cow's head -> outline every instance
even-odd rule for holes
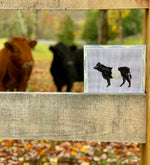
[[[76,49],[77,51],[77,46],[75,45],[71,45],[73,46],[70,46],[71,51],[74,52]]]
[[[71,51],[70,47],[69,47],[63,43],[59,42],[61,43],[59,43],[54,46],[50,46],[49,49],[50,50],[53,52],[54,56],[54,60],[58,62],[57,63],[63,67],[73,67],[74,63],[72,51]]]
[[[102,71],[104,66],[99,62],[92,68],[94,69],[98,69],[96,70]]]
[[[28,40],[24,37],[13,37],[11,40],[5,43],[5,48],[8,50],[11,57],[11,60],[12,58],[14,64],[18,66],[17,67],[25,68],[29,68],[33,66],[33,58],[31,53],[31,49],[35,46],[37,42],[34,40],[28,41],[30,40]]]

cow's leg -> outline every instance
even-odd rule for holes
[[[57,81],[55,81],[56,87],[57,87],[57,91],[60,92],[62,91],[62,86],[63,86],[61,82]]]
[[[70,92],[72,88],[72,83],[69,83],[67,86],[67,88],[66,92]]]
[[[61,80],[61,79],[54,78],[54,82],[57,88],[57,92],[61,92],[63,84]]]
[[[60,92],[61,92],[62,87],[61,86],[57,86],[57,91]]]
[[[24,76],[20,81],[17,88],[17,91],[26,91],[27,86],[28,76],[24,75]]]
[[[125,82],[126,80],[123,76],[123,83],[119,86],[121,87]]]
[[[18,83],[17,91],[26,91],[28,81],[32,71],[32,68],[27,68],[23,71],[25,72],[21,74],[23,75],[18,75],[21,77],[20,80],[19,85]]]
[[[127,77],[126,80],[127,80],[129,84],[128,87],[131,87],[131,81],[129,77]]]
[[[21,83],[20,83],[17,89],[17,91],[26,91],[27,83],[28,82],[23,82]]]
[[[111,85],[110,80],[109,78],[105,80],[107,80],[107,87]]]
[[[6,90],[2,82],[0,82],[0,91],[6,91]]]

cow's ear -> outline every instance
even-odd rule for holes
[[[33,40],[29,41],[29,46],[32,48],[34,48],[37,43],[37,41],[36,40]]]
[[[55,51],[55,47],[51,46],[49,48],[50,51],[54,52]]]
[[[9,42],[5,42],[5,44],[4,44],[6,48],[10,50],[10,51],[14,51],[15,47]]]
[[[77,46],[73,45],[71,46],[70,47],[71,51],[73,51],[77,50]]]

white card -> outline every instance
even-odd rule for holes
[[[95,45],[87,45],[85,46],[84,47],[84,92],[87,93],[145,93],[145,66],[146,46],[144,45],[114,45],[110,46],[106,45],[105,46]]]

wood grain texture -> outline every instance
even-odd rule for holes
[[[146,11],[145,9],[144,16],[144,23],[143,34],[143,38],[144,44],[148,45],[147,46],[146,61],[146,84],[147,100],[147,122],[146,126],[147,124],[146,133],[146,144],[143,144],[141,147],[142,151],[141,156],[141,165],[149,165],[150,163],[150,11],[148,8]],[[149,8],[150,6],[150,1],[149,3]]]
[[[10,93],[0,93],[0,139],[39,139],[62,140],[96,141],[111,142],[136,142],[145,143],[146,125],[146,95],[103,95],[81,94],[77,94],[33,93]]]
[[[137,8],[148,8],[148,0],[10,0],[12,1],[4,0],[0,0],[0,9],[118,9]]]

